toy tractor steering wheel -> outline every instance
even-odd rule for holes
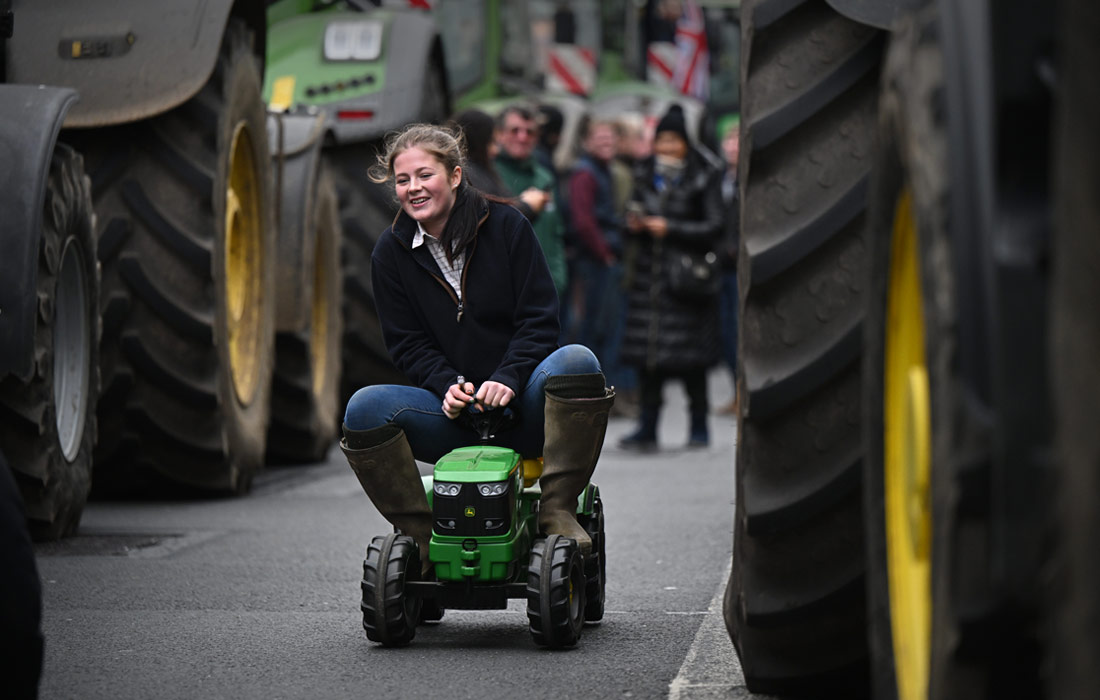
[[[487,443],[499,433],[512,428],[517,420],[516,414],[510,407],[494,408],[483,407],[480,411],[472,405],[462,411],[459,417],[460,422],[478,434],[481,443]]]

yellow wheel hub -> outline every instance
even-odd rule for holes
[[[252,135],[244,122],[236,125],[231,143],[226,198],[224,250],[226,303],[230,368],[233,385],[239,402],[247,406],[253,400],[259,380],[258,352],[262,333],[262,306],[267,300],[262,299],[263,237],[259,175],[253,155]]]
[[[930,405],[917,231],[912,208],[912,193],[906,188],[896,202],[888,286],[885,349],[884,446],[885,524],[893,647],[899,700],[919,700],[927,697],[930,653],[931,601],[930,574],[931,527],[930,492]]]

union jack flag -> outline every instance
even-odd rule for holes
[[[675,29],[675,42],[677,49],[677,59],[672,78],[672,85],[681,93],[705,101],[709,93],[709,53],[706,36],[704,14],[694,0],[682,0],[682,10]]]

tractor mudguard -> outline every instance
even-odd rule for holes
[[[277,213],[278,251],[277,261],[276,328],[277,332],[295,332],[306,328],[311,311],[312,272],[316,247],[313,240],[315,232],[309,221],[321,162],[321,149],[326,128],[326,118],[323,112],[315,114],[292,114],[270,112],[266,121],[278,199]]]
[[[9,41],[7,78],[10,83],[61,85],[79,90],[82,100],[68,115],[65,127],[91,127],[127,123],[162,113],[186,101],[203,87],[215,67],[230,11],[260,25],[252,27],[258,37],[264,37],[263,4],[249,0],[208,0],[199,4],[173,0],[117,0],[107,3],[78,0],[55,0],[48,3],[18,0],[14,4],[14,35]],[[263,46],[252,47],[262,58]]]
[[[42,226],[43,205],[53,150],[63,120],[78,96],[74,90],[63,88],[0,84],[0,250],[4,251],[0,258],[0,378],[10,373],[25,381],[32,375],[34,361],[33,350],[36,308],[37,264]]]

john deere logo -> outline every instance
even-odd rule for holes
[[[471,517],[469,518],[475,517],[476,513],[475,508],[471,506],[465,507],[464,513],[465,517]]]

